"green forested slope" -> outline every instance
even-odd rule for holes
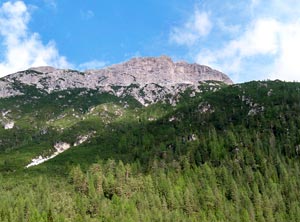
[[[300,84],[275,81],[266,81],[227,86],[223,86],[217,91],[209,90],[190,98],[187,92],[176,107],[160,103],[145,107],[139,106],[137,102],[128,98],[121,99],[107,95],[99,95],[95,92],[68,91],[47,95],[39,95],[35,102],[30,98],[28,103],[22,98],[0,100],[0,109],[11,110],[7,117],[15,120],[17,126],[10,130],[1,129],[0,178],[0,221],[195,221],[298,221],[300,217],[299,203],[300,199],[299,161],[300,149]],[[24,169],[33,157],[48,154],[56,141],[74,142],[78,136],[90,132],[94,132],[93,137],[87,142],[66,151],[53,159],[35,167]]]

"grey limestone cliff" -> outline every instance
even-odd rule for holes
[[[15,73],[0,79],[0,98],[10,97],[23,94],[16,86],[15,88],[16,83],[35,87],[48,93],[69,89],[80,88],[94,89],[103,92],[108,92],[118,96],[124,96],[124,94],[130,94],[143,104],[156,102],[163,99],[168,94],[174,95],[185,90],[188,87],[196,89],[200,82],[211,80],[223,82],[226,84],[233,84],[228,76],[207,66],[195,64],[190,64],[186,62],[174,62],[167,56],[157,57],[134,58],[124,63],[115,65],[97,70],[89,70],[82,72],[74,70],[56,69],[52,67],[38,67]]]

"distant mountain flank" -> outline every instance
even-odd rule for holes
[[[173,62],[172,59],[166,56],[156,57],[134,58],[124,63],[115,65],[97,70],[88,70],[84,72],[66,69],[58,69],[51,67],[37,67],[15,73],[0,79],[0,98],[4,98],[19,95],[24,95],[24,86],[32,86],[40,91],[48,93],[70,89],[83,88],[97,90],[100,92],[106,92],[120,97],[124,97],[128,95],[132,96],[142,104],[146,105],[169,98],[169,102],[174,103],[174,96],[190,88],[197,92],[200,82],[211,81],[217,81],[226,84],[233,84],[232,80],[222,72],[215,70],[207,66],[196,64],[190,64],[186,62]]]

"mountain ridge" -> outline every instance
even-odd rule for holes
[[[233,82],[228,76],[221,72],[204,65],[192,64],[185,62],[173,62],[172,59],[166,56],[156,57],[134,58],[124,63],[116,64],[102,69],[94,70],[88,70],[83,72],[75,70],[65,69],[57,69],[49,66],[39,67],[35,67],[6,76],[0,80],[0,98],[4,98],[19,95],[23,95],[22,91],[15,87],[16,83],[28,86],[33,86],[40,90],[50,93],[67,89],[82,88],[97,90],[101,92],[108,92],[119,97],[130,95],[137,99],[142,105],[151,104],[166,99],[167,96],[174,96],[181,92],[183,92],[188,88],[193,88],[195,91],[201,82],[210,81],[218,81],[227,84],[232,84]],[[156,93],[158,90],[160,93]]]

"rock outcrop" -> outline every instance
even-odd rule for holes
[[[109,67],[98,70],[89,70],[82,72],[72,70],[56,69],[52,67],[41,67],[33,68],[10,75],[0,80],[0,98],[10,97],[11,96],[22,95],[22,91],[17,87],[15,87],[16,83],[26,85],[33,86],[48,93],[69,89],[80,88],[84,88],[97,90],[101,92],[108,92],[118,96],[131,95],[143,104],[152,103],[162,100],[169,94],[174,95],[179,92],[184,91],[188,86],[196,89],[200,82],[210,80],[220,81],[229,84],[233,84],[228,76],[218,71],[206,66],[195,64],[191,64],[184,62],[174,62],[168,57],[162,56],[160,57],[134,58],[125,63],[113,65]]]
[[[55,151],[52,155],[45,157],[41,156],[41,155],[37,157],[32,159],[31,162],[24,168],[27,168],[41,164],[53,158],[67,150],[71,147],[71,145],[65,142],[58,142],[54,145]]]
[[[9,129],[13,129],[14,128],[14,124],[16,124],[12,121],[9,122],[4,124],[4,129],[7,129],[5,130]]]

